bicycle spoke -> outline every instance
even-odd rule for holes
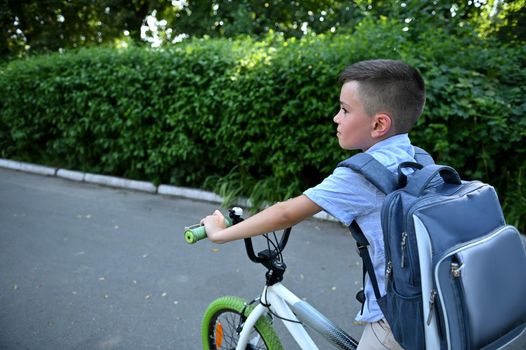
[[[223,331],[220,331],[222,339],[219,343],[215,343],[218,349],[225,349],[234,350],[239,340],[239,336],[237,329],[241,322],[241,315],[234,312],[224,312],[218,316],[215,325],[214,331],[211,336],[217,336],[217,328],[221,327]],[[252,329],[247,346],[247,350],[257,350],[261,349],[263,350],[267,349],[261,337],[254,328]]]

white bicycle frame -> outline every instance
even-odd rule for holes
[[[236,350],[246,349],[251,331],[259,318],[268,313],[267,306],[275,314],[283,318],[297,322],[282,320],[287,329],[301,349],[306,350],[318,350],[318,348],[303,326],[303,324],[307,325],[311,328],[319,333],[338,348],[344,350],[356,350],[357,342],[351,337],[308,303],[302,300],[280,283],[269,286],[265,286],[261,296],[260,302],[250,314],[244,323]]]

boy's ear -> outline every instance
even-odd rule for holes
[[[392,120],[390,116],[388,114],[384,113],[378,113],[374,115],[373,120],[373,127],[371,131],[371,136],[374,138],[381,138],[387,135],[391,131],[392,125]]]

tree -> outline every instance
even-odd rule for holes
[[[65,0],[47,0],[41,1],[19,0],[1,0],[0,20],[4,29],[0,35],[0,58],[7,58],[19,57],[29,53],[35,53],[57,51],[61,49],[108,43],[127,36],[136,42],[141,42],[140,29],[144,19],[154,8],[171,5],[168,1],[146,0],[77,0],[73,1]]]
[[[481,12],[479,12],[476,18],[479,30],[484,36],[494,35],[500,40],[504,42],[516,41],[521,42],[526,41],[526,0],[506,1],[493,0],[488,2]]]
[[[157,44],[174,42],[184,37],[234,37],[241,35],[260,37],[271,31],[281,33],[286,37],[300,37],[308,33],[321,33],[346,28],[353,29],[365,17],[394,19],[407,24],[406,29],[416,36],[428,26],[440,26],[454,35],[464,30],[476,30],[482,35],[496,37],[504,42],[524,42],[526,38],[526,0],[472,0],[466,1],[436,0],[431,2],[426,0],[291,0],[96,0],[0,0],[0,18],[3,29],[0,33],[0,59],[16,58],[28,54],[53,51],[90,45],[111,44],[124,40],[137,44],[152,43]]]
[[[353,2],[333,0],[312,0],[300,1],[278,0],[271,1],[249,0],[234,1],[230,0],[218,0],[214,1],[190,1],[179,11],[169,21],[176,31],[194,36],[208,35],[213,36],[233,37],[242,34],[256,36],[263,35],[271,30],[282,33],[288,37],[292,36],[299,37],[310,31],[320,33],[342,25],[348,24],[359,16],[358,9]]]

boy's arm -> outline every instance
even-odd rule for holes
[[[226,228],[224,222],[224,217],[217,209],[212,215],[208,216],[200,222],[205,225],[208,238],[215,243],[222,243],[230,241],[254,236],[286,228],[294,225],[305,219],[314,215],[323,209],[303,194],[284,202],[279,202],[236,225]]]

